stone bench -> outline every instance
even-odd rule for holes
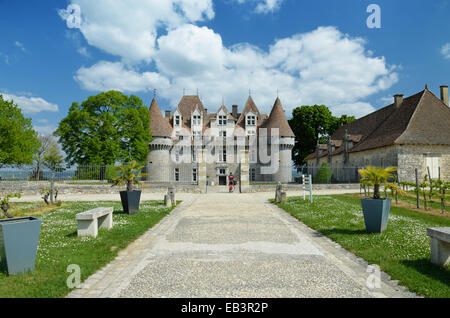
[[[97,237],[99,228],[111,229],[113,226],[113,220],[112,216],[113,212],[113,207],[100,207],[84,212],[80,213],[76,215],[76,219],[78,224],[78,236],[90,236]]]
[[[427,234],[431,239],[431,262],[434,264],[442,266],[442,265],[446,265],[450,264],[450,227],[444,227],[440,228],[427,228]]]

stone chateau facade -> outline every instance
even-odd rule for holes
[[[306,158],[310,172],[317,173],[317,169],[311,167],[319,167],[326,162],[334,171],[341,171],[340,181],[344,181],[357,178],[357,169],[370,165],[386,167],[391,166],[398,166],[398,177],[399,181],[415,182],[415,169],[418,169],[419,182],[427,174],[429,167],[431,177],[450,181],[450,113],[448,91],[448,86],[440,86],[440,98],[433,94],[426,85],[425,90],[406,98],[401,95],[395,95],[393,104],[389,105],[338,129],[329,139],[327,143],[317,145],[316,152],[311,154]]]
[[[164,117],[155,97],[152,101],[150,108],[151,122],[150,126],[154,140],[149,144],[150,152],[147,163],[148,169],[148,181],[152,183],[175,183],[221,185],[227,185],[229,173],[233,174],[237,180],[246,185],[250,182],[281,182],[286,183],[292,181],[292,151],[295,141],[295,137],[288,123],[279,98],[275,101],[270,115],[260,113],[250,95],[241,113],[238,106],[233,104],[231,113],[225,105],[221,105],[216,113],[210,113],[204,106],[199,97],[195,96],[183,96],[174,112],[166,111]]]

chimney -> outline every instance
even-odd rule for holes
[[[447,85],[444,86],[444,85],[440,87],[440,94],[442,102],[446,105],[449,106],[449,102],[448,87]]]
[[[166,110],[165,112],[165,116],[166,118],[170,118],[171,114],[171,111],[170,110]]]
[[[232,116],[235,118],[239,117],[238,116],[238,105],[232,105]]]
[[[396,94],[398,95],[394,95],[395,106],[397,107],[397,108],[401,106],[403,102],[403,95],[401,94]]]

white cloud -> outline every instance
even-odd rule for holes
[[[216,74],[223,71],[225,50],[224,50],[221,37],[212,30],[205,27],[200,28],[189,24],[170,31],[168,35],[160,37],[158,41],[159,50],[156,55],[156,60],[158,68],[162,73],[171,76],[186,76],[203,74],[207,76]]]
[[[80,55],[87,57],[91,57],[89,52],[88,51],[86,47],[79,47],[77,50]]]
[[[150,62],[155,52],[155,44],[159,27],[171,29],[188,22],[195,22],[214,18],[212,0],[200,0],[196,1],[186,0],[135,0],[131,1],[119,0],[71,0],[71,5],[65,10],[59,10],[60,16],[73,28],[78,28],[89,44],[111,54],[122,57],[123,61],[129,64],[142,62]],[[76,23],[72,23],[75,18]]]
[[[1,93],[4,99],[9,101],[13,100],[15,104],[16,104],[22,109],[24,113],[29,114],[37,113],[46,111],[55,112],[59,111],[58,105],[48,102],[41,98],[36,97],[22,96],[18,96],[10,94],[5,94]]]
[[[389,105],[393,103],[394,101],[394,100],[393,96],[388,96],[380,98],[380,101],[384,103],[384,105]]]
[[[256,4],[255,11],[256,13],[265,14],[273,12],[278,10],[284,0],[234,0],[236,1],[240,4],[249,3],[254,3]]]
[[[169,81],[158,73],[148,72],[139,73],[133,70],[127,69],[121,62],[110,62],[102,61],[88,68],[83,67],[78,70],[74,79],[79,82],[84,89],[92,91],[99,91],[118,90],[130,92],[148,91],[155,88],[166,89],[169,87]]]
[[[228,48],[223,46],[220,35],[208,28],[191,25],[185,25],[172,30],[157,40],[159,49],[155,54],[156,67],[159,73],[134,70],[119,62],[100,62],[88,68],[83,67],[77,72],[76,79],[85,89],[98,91],[112,89],[134,92],[145,91],[157,88],[160,96],[169,99],[172,105],[176,105],[184,88],[193,93],[198,88],[207,108],[213,109],[219,106],[223,96],[227,104],[236,103],[242,105],[248,96],[248,89],[251,89],[253,98],[262,112],[270,112],[278,89],[284,107],[289,113],[297,106],[311,104],[324,104],[331,107],[337,114],[347,112],[351,115],[361,116],[375,109],[371,105],[361,101],[373,94],[385,90],[398,81],[398,77],[393,67],[388,67],[384,58],[370,56],[364,48],[365,42],[359,38],[352,38],[343,34],[333,27],[321,27],[313,31],[278,40],[266,52],[245,42]]]
[[[267,13],[272,12],[279,9],[283,0],[265,0],[261,2],[260,1],[255,9],[257,13]]]
[[[25,47],[24,46],[21,42],[17,41],[16,40],[14,44],[24,52],[26,51]]]
[[[346,36],[333,27],[321,27],[313,31],[278,40],[266,52],[245,42],[228,48],[223,46],[220,35],[208,28],[191,25],[185,25],[172,30],[157,40],[159,49],[155,54],[156,67],[159,73],[141,72],[131,69],[122,63],[101,62],[89,68],[81,68],[78,72],[76,78],[85,89],[92,90],[116,89],[126,91],[148,91],[153,88],[158,88],[160,96],[169,99],[172,105],[178,104],[183,88],[192,93],[198,88],[207,108],[212,109],[219,106],[223,96],[227,104],[236,103],[242,105],[248,96],[248,89],[251,89],[253,98],[262,112],[270,112],[278,89],[284,107],[289,113],[297,106],[311,104],[324,104],[330,107],[338,114],[347,112],[351,115],[361,116],[375,109],[371,105],[361,101],[371,95],[391,87],[398,79],[393,67],[387,67],[384,57],[374,57],[367,53],[364,47],[365,43],[362,39]]]
[[[9,56],[1,52],[0,53],[0,58],[2,58],[5,64],[9,65],[10,64],[9,57]]]
[[[441,49],[441,54],[445,57],[443,58],[450,59],[450,43],[448,43],[444,45],[443,46]]]
[[[343,115],[351,115],[357,117],[355,118],[360,118],[373,112],[376,110],[371,104],[363,102],[354,102],[356,103],[345,104],[341,104],[336,106],[332,106],[331,109],[333,115],[339,117]]]

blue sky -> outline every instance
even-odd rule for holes
[[[36,0],[0,0],[0,93],[16,101],[41,133],[51,133],[65,116],[72,102],[80,101],[103,90],[116,89],[139,96],[148,106],[156,88],[161,109],[174,109],[184,90],[193,94],[198,89],[206,108],[213,112],[218,109],[223,98],[227,107],[237,103],[242,108],[250,90],[261,112],[269,112],[278,92],[284,107],[289,115],[294,107],[306,104],[327,104],[337,116],[344,113],[360,116],[391,103],[392,94],[402,93],[407,96],[422,90],[427,82],[434,94],[439,95],[439,85],[450,84],[450,0],[380,1],[342,0],[338,1],[260,0],[168,0],[164,1],[144,0],[115,1],[103,0],[40,1]],[[369,29],[365,22],[370,15],[366,10],[371,2],[381,7],[381,29]]]

